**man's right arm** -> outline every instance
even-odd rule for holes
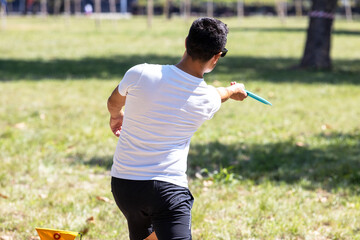
[[[122,126],[124,114],[124,111],[121,109],[125,106],[126,96],[122,96],[119,92],[117,86],[113,91],[107,102],[107,107],[110,114],[110,127],[115,136],[119,137]]]
[[[220,87],[216,88],[221,98],[221,101],[222,103],[226,101],[230,98],[237,101],[243,101],[247,96],[247,92],[246,94],[245,88],[243,84],[236,83],[232,83],[232,85],[228,87]]]

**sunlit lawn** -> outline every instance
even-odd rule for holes
[[[212,120],[205,123],[193,137],[189,158],[190,189],[195,197],[192,226],[193,239],[360,239],[360,107],[360,37],[360,21],[349,23],[338,19],[335,23],[332,48],[333,70],[319,72],[291,69],[301,60],[306,34],[307,18],[288,19],[284,25],[276,18],[248,18],[241,20],[224,18],[230,29],[227,47],[230,52],[205,79],[216,86],[226,86],[232,81],[243,82],[248,89],[266,98],[274,104],[271,108],[250,98],[241,103],[227,101]],[[128,239],[126,222],[114,203],[110,189],[109,171],[117,139],[113,136],[108,127],[107,98],[128,68],[139,63],[176,64],[184,52],[184,40],[191,22],[178,18],[167,21],[156,17],[152,29],[147,29],[145,18],[134,18],[130,20],[103,21],[97,26],[92,18],[26,18],[10,17],[0,35],[0,238],[17,239],[36,239],[35,227],[56,228],[84,232],[84,239]]]

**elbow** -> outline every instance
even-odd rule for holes
[[[110,110],[114,108],[114,104],[111,99],[111,96],[110,96],[107,101],[107,107],[109,111],[112,111]]]

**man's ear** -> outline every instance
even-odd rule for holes
[[[217,62],[221,56],[222,53],[220,51],[218,54],[214,55],[212,59],[213,59],[213,64],[216,65],[217,63]]]

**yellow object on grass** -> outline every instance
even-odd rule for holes
[[[81,233],[69,231],[59,230],[55,229],[39,228],[35,228],[39,235],[41,240],[73,240],[79,235],[80,235],[80,240],[82,236]]]

